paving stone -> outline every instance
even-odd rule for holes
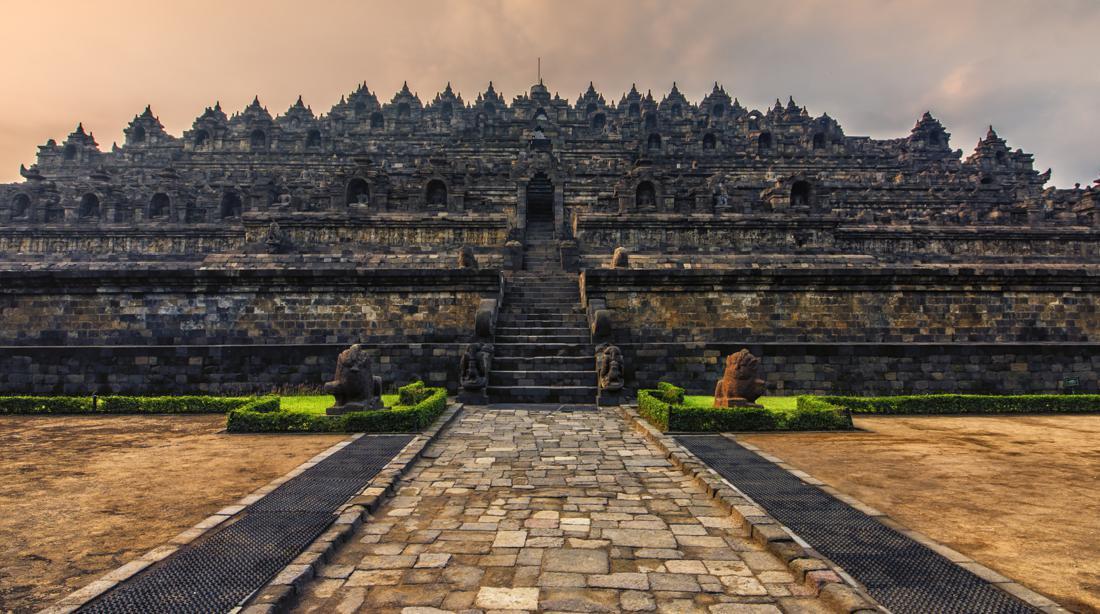
[[[618,592],[613,590],[593,589],[545,589],[539,603],[542,610],[549,611],[587,613],[614,612],[618,611]]]
[[[609,566],[607,553],[603,550],[587,549],[551,549],[544,554],[543,567],[546,571],[571,572],[589,574],[604,574],[608,573]]]
[[[346,583],[347,586],[364,586],[387,585],[395,585],[399,583],[404,571],[399,569],[397,570],[380,570],[358,571],[353,572],[349,577]]]
[[[602,529],[601,537],[610,540],[615,545],[645,548],[673,549],[677,547],[676,539],[670,531],[662,530],[620,529]]]
[[[587,578],[588,585],[594,587],[625,589],[644,590],[649,589],[649,582],[646,574],[642,573],[621,572],[604,575],[592,575]]]
[[[626,591],[621,594],[620,602],[621,608],[625,611],[635,612],[638,611],[652,611],[656,609],[656,604],[652,596],[646,592],[634,591]]]
[[[538,586],[545,587],[582,587],[586,586],[586,578],[583,574],[577,573],[553,572],[543,572],[538,579]]]
[[[691,575],[670,573],[650,573],[648,576],[652,590],[663,591],[700,592],[701,588],[695,577]]]
[[[500,610],[536,610],[539,606],[539,599],[540,589],[527,587],[515,588],[491,587],[480,587],[475,602],[476,606],[483,609]]]
[[[523,530],[516,530],[514,531],[498,531],[492,545],[495,548],[508,547],[515,548],[519,548],[525,545],[527,538],[527,531]]]
[[[708,571],[703,561],[693,560],[671,560],[664,563],[668,573],[689,574],[707,574]]]
[[[415,564],[415,568],[442,568],[448,563],[452,556],[451,554],[433,553],[420,554]]]

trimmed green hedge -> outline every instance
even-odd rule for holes
[[[399,400],[397,405],[406,406],[415,405],[432,394],[432,390],[425,386],[423,381],[417,380],[398,389]]]
[[[638,406],[640,415],[663,431],[669,430],[669,422],[671,410],[671,405],[665,401],[662,393],[658,390],[650,390],[640,389],[637,394]]]
[[[0,414],[70,414],[93,413],[93,401],[91,397],[47,397],[25,396],[6,396],[0,398]]]
[[[185,414],[225,413],[254,401],[255,397],[172,396],[154,397],[106,396],[95,398],[89,397],[41,396],[9,396],[0,398],[0,414],[28,414],[51,415],[74,414]]]
[[[680,405],[684,403],[685,397],[685,389],[666,382],[659,382],[657,386],[657,390],[661,395],[662,399],[667,403]]]
[[[254,397],[177,396],[147,397],[105,396],[98,399],[100,411],[108,413],[224,413],[240,407],[253,401]]]
[[[301,411],[282,411],[276,398],[274,407],[267,405],[260,407],[245,406],[227,413],[227,431],[238,433],[287,432],[413,432],[422,430],[431,424],[447,407],[447,394],[445,388],[427,388],[421,383],[400,388],[402,399],[420,399],[412,405],[400,404],[391,408],[349,413],[337,416],[323,415]]]
[[[934,395],[921,395],[877,397],[826,396],[817,398],[827,403],[847,409],[854,414],[886,415],[987,414],[1038,413],[1073,413],[1100,412],[1100,395],[1093,394],[1071,395],[982,395],[938,394]]]
[[[638,395],[639,414],[663,431],[688,432],[801,430],[832,430],[852,428],[851,414],[845,408],[825,402],[813,397],[799,397],[797,408],[784,410],[761,407],[742,407],[720,408],[689,406],[683,405],[683,389],[662,382],[656,390],[639,390]]]

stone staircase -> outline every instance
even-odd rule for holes
[[[503,304],[497,320],[494,355],[488,391],[492,403],[543,403],[590,404],[595,402],[596,384],[593,349],[585,315],[580,302],[577,275],[562,271],[551,222],[532,220],[528,225],[524,258],[525,270],[516,272],[505,288]]]

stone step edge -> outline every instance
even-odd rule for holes
[[[782,459],[766,452],[753,444],[738,440],[736,436],[730,433],[721,433],[723,437],[735,442],[795,476],[804,482],[815,486],[837,499],[873,518],[943,556],[952,562],[965,568],[992,585],[1044,612],[1051,614],[1069,614],[1069,610],[1065,609],[1049,598],[981,564],[970,557],[943,544],[920,532],[903,525],[900,521],[852,496],[837,490],[825,482],[802,470],[797,469]]]
[[[739,521],[745,534],[783,562],[796,579],[815,592],[820,600],[833,611],[844,614],[870,614],[884,611],[876,602],[835,571],[823,557],[801,546],[787,529],[765,511],[735,489],[695,456],[641,417],[633,407],[619,406],[620,413],[640,433],[659,448],[673,465],[695,480],[722,508],[727,510],[735,521]]]
[[[449,402],[449,406],[431,426],[413,438],[360,492],[337,510],[338,516],[332,525],[268,583],[245,600],[244,606],[231,610],[230,614],[279,614],[290,611],[307,585],[312,582],[320,568],[331,560],[338,551],[388,498],[396,494],[398,483],[415,461],[421,457],[425,449],[453,420],[464,408],[464,404]]]

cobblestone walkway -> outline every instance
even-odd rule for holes
[[[778,560],[738,533],[730,519],[688,478],[675,469],[613,410],[562,412],[469,408],[433,443],[409,473],[402,489],[361,529],[307,589],[298,606],[300,612],[488,612],[505,611],[592,612],[636,611],[733,613],[810,612],[826,611]]]

